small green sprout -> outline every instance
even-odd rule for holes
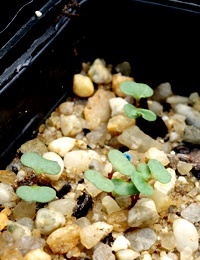
[[[59,173],[61,169],[60,165],[55,161],[49,160],[34,152],[27,152],[22,155],[20,159],[22,164],[32,169],[33,169],[36,174],[46,174],[55,175]],[[48,202],[52,200],[56,197],[56,192],[53,188],[45,186],[42,186],[34,185],[32,186],[21,186],[16,189],[16,194],[22,199],[28,202],[39,202],[44,203]]]
[[[53,200],[56,196],[56,191],[50,187],[33,185],[34,186],[21,186],[17,188],[16,192],[17,196],[24,200],[24,201],[31,202],[36,202],[45,203]]]
[[[126,177],[126,179],[120,178],[115,178],[109,179],[105,177],[100,173],[94,170],[87,170],[84,174],[85,178],[92,183],[98,188],[103,191],[110,192],[114,194],[123,195],[135,195],[141,193],[144,195],[148,196],[153,193],[153,187],[149,184],[149,180],[153,178],[163,183],[167,183],[171,180],[171,176],[165,168],[158,160],[154,159],[150,159],[147,164],[141,163],[136,167],[132,164],[125,154],[116,149],[114,149],[108,152],[108,158],[112,165],[114,170],[119,172]]]
[[[60,165],[55,161],[50,160],[46,159],[38,154],[34,152],[27,152],[22,155],[20,159],[22,164],[28,167],[33,169],[37,174],[44,173],[48,174],[55,175],[59,173],[61,169]]]
[[[146,120],[151,121],[155,121],[157,117],[155,113],[152,111],[147,109],[139,108],[139,103],[141,98],[147,98],[153,95],[153,89],[147,85],[142,83],[139,83],[131,81],[125,81],[121,83],[120,88],[123,93],[127,95],[133,96],[136,102],[136,106],[129,104],[124,105],[124,111],[126,115],[130,118],[137,118],[141,116]]]

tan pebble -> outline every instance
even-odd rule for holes
[[[65,254],[69,252],[71,250],[76,247],[80,240],[80,232],[81,228],[80,227],[76,225],[71,223],[64,227],[58,229],[49,235],[46,241],[49,246],[55,255],[56,254]]]
[[[105,222],[101,221],[98,221],[81,229],[80,233],[80,237],[82,245],[89,249],[96,245],[112,231],[113,227]]]
[[[192,163],[182,162],[184,161],[179,161],[177,165],[177,169],[180,174],[182,175],[186,175],[192,170],[193,166],[193,165]]]
[[[92,81],[98,84],[107,84],[111,82],[112,80],[112,75],[108,68],[107,69],[105,61],[100,59],[96,59],[93,63],[88,71],[88,74]]]
[[[169,160],[167,156],[164,151],[162,151],[155,147],[151,147],[145,154],[145,157],[148,159],[156,159],[160,162],[165,166],[169,164]]]
[[[82,125],[80,119],[75,115],[70,115],[66,116],[61,114],[60,117],[61,130],[64,136],[74,137],[75,135],[79,134],[82,130]]]
[[[80,74],[75,74],[73,80],[73,91],[77,96],[82,97],[87,97],[91,96],[94,92],[94,86],[90,78],[87,76]]]
[[[107,214],[111,214],[110,213],[119,211],[121,209],[117,203],[112,197],[107,195],[108,196],[105,196],[102,200],[102,202],[103,208],[104,206],[107,212]]]
[[[37,248],[39,249],[35,249],[30,251],[24,256],[24,260],[50,260],[52,259],[50,255],[45,252],[41,249]]]
[[[136,120],[134,119],[128,118],[127,116],[123,115],[117,115],[109,119],[107,126],[108,131],[113,135],[117,135],[121,133],[127,128],[131,126],[135,125]]]
[[[124,76],[120,73],[115,74],[113,75],[112,84],[112,89],[115,94],[120,97],[126,97],[126,93],[125,95],[120,89],[120,84],[125,81],[133,81],[135,80],[131,77]]]
[[[0,213],[0,231],[4,229],[7,225],[8,219],[8,217],[5,213],[1,212]]]
[[[112,213],[108,215],[107,222],[109,224],[113,226],[113,230],[117,232],[124,232],[129,228],[127,220],[128,220],[128,213],[129,211],[124,209],[116,212],[112,212]]]
[[[85,118],[88,122],[91,130],[92,130],[99,126],[103,123],[106,123],[109,119],[111,114],[111,110],[110,106],[109,101],[111,98],[115,97],[114,93],[110,91],[107,91],[103,89],[98,89],[93,96],[88,99],[88,102],[84,109],[84,116]]]

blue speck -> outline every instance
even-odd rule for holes
[[[129,153],[125,152],[124,153],[124,154],[129,161],[131,161],[131,155]]]

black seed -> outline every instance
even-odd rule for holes
[[[192,174],[198,179],[200,179],[200,169],[196,169],[194,167],[191,171]]]
[[[12,167],[12,171],[16,174],[18,173],[18,168],[17,167],[13,165]]]
[[[84,183],[84,179],[82,179],[77,182],[80,184]]]
[[[85,128],[83,128],[83,131],[85,135],[91,132],[89,129]]]
[[[129,148],[125,146],[121,146],[119,149],[119,151],[121,151],[123,153],[129,151]]]
[[[77,204],[74,209],[73,212],[74,212],[73,215],[74,216],[78,219],[79,218],[86,216],[88,212],[92,207],[93,201],[92,202],[92,197],[89,195],[85,193],[82,194],[84,195],[79,196],[77,200]]]
[[[103,243],[108,245],[111,246],[114,241],[114,239],[112,235],[112,233],[109,233],[102,241]]]
[[[157,116],[157,119],[154,121],[148,121],[141,117],[137,118],[136,120],[136,124],[144,133],[148,135],[152,138],[156,139],[158,137],[164,138],[167,135],[168,131],[167,127],[162,118]]]
[[[66,184],[58,191],[56,191],[56,196],[60,199],[61,198],[68,193],[71,189],[71,185],[67,183],[68,184]]]

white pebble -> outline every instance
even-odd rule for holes
[[[64,216],[61,212],[46,208],[42,208],[37,211],[36,218],[35,222],[36,228],[40,230],[41,234],[48,235],[58,228],[64,226],[65,222],[66,221]]]
[[[116,256],[117,260],[133,260],[139,257],[140,255],[139,253],[134,251],[131,249],[121,249],[123,250],[118,250],[120,251],[116,252]]]
[[[75,144],[76,140],[74,138],[68,137],[61,137],[59,138],[54,140],[49,143],[48,148],[49,151],[54,152],[58,154],[62,157],[64,157],[64,156],[67,152],[71,151]]]
[[[127,249],[130,245],[130,241],[123,236],[121,235],[117,237],[112,246],[112,251],[115,251],[116,252],[123,249]]]
[[[187,247],[193,251],[191,252],[193,252],[197,251],[198,247],[199,235],[195,226],[190,222],[184,219],[179,218],[181,219],[176,219],[173,223],[173,230],[176,242],[176,247],[179,252],[183,251]]]
[[[34,249],[30,251],[25,255],[23,259],[26,260],[50,260],[52,259],[51,256],[41,249],[39,248],[35,249]]]
[[[64,159],[64,165],[67,169],[68,167],[72,168],[75,168],[80,171],[85,171],[88,169],[89,165],[92,160],[93,159],[97,159],[95,160],[101,161],[100,157],[98,153],[92,150],[86,150],[88,151],[82,150],[78,150],[74,151],[71,151],[65,154]]]
[[[62,174],[64,168],[64,164],[63,160],[59,155],[54,152],[46,152],[48,153],[44,153],[43,156],[44,158],[50,160],[55,161],[60,165],[60,169],[61,168],[59,173],[55,175],[47,174],[46,174],[49,178],[50,180],[55,181],[59,179],[61,174]]]
[[[35,11],[36,18],[37,16],[38,18],[42,16],[42,12],[39,11]]]
[[[76,205],[76,201],[72,198],[66,198],[64,199],[56,200],[49,203],[48,207],[51,209],[51,208],[62,213],[63,215],[67,216],[71,216],[73,212],[73,209]]]
[[[3,204],[8,203],[16,199],[18,197],[15,194],[14,190],[11,185],[4,183],[0,183],[0,204]]]
[[[124,114],[124,105],[129,103],[124,99],[120,97],[114,97],[116,98],[111,98],[109,101],[111,109],[111,115],[112,117],[119,114]]]

